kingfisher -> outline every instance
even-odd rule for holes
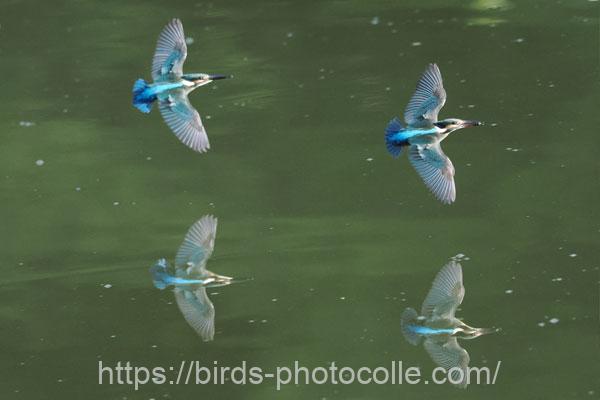
[[[461,265],[456,261],[449,261],[438,273],[432,284],[432,286],[421,307],[421,316],[412,308],[406,308],[403,312],[401,318],[401,330],[406,340],[413,345],[418,345],[424,338],[424,347],[434,363],[443,368],[449,373],[449,380],[458,387],[465,388],[468,383],[468,366],[470,359],[468,352],[460,346],[457,339],[473,339],[482,335],[499,331],[494,328],[474,328],[455,317],[456,308],[462,303],[465,292]]]
[[[387,149],[393,157],[397,158],[404,147],[409,147],[409,160],[426,185],[439,201],[445,204],[452,204],[456,198],[456,192],[454,180],[455,169],[451,161],[442,151],[441,142],[451,133],[460,129],[482,125],[481,121],[450,118],[438,121],[438,114],[446,100],[446,93],[443,85],[441,73],[436,63],[429,65],[418,82],[416,89],[405,110],[404,114],[405,128],[398,118],[391,119],[385,130],[385,141]]]
[[[206,292],[206,288],[225,286],[238,281],[231,277],[219,275],[206,269],[206,265],[213,252],[218,219],[211,215],[206,215],[194,223],[189,229],[176,255],[174,273],[170,272],[168,262],[164,259],[158,260],[150,269],[154,286],[162,290],[172,285],[174,291],[176,302],[185,319],[188,323],[204,341],[211,341],[214,337],[214,329],[215,309]]]
[[[142,112],[149,113],[155,101],[164,120],[179,140],[195,151],[202,153],[207,151],[210,147],[209,140],[199,114],[190,103],[188,99],[188,94],[195,89],[208,84],[216,80],[230,78],[226,75],[218,74],[194,73],[184,74],[182,68],[187,55],[187,47],[182,24],[179,19],[173,19],[165,27],[159,35],[156,48],[152,62],[152,73],[153,83],[149,84],[143,79],[135,80],[133,87],[133,105]]]

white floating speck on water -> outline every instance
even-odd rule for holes
[[[80,192],[81,191],[81,187],[77,187],[76,186],[75,191]]]
[[[411,46],[416,47],[421,46],[422,44],[421,42],[415,41],[417,42],[413,42],[412,41]]]
[[[291,38],[295,35],[294,34],[293,32],[289,32],[285,35],[289,38]]]
[[[376,16],[372,18],[370,22],[372,26],[373,25],[377,25],[381,22],[380,21],[379,17]]]
[[[539,322],[537,325],[540,327],[544,327],[545,325],[545,323],[543,322]]]
[[[120,203],[118,201],[114,201],[113,204],[114,206],[118,206]]]
[[[508,294],[512,294],[513,292],[513,290],[512,289],[509,289],[505,290],[505,293]]]
[[[366,158],[367,163],[368,162],[372,162],[374,159],[371,157],[367,157],[369,158]]]
[[[523,38],[518,38],[513,41],[516,43],[522,43],[526,40]]]
[[[570,256],[569,257],[573,258],[577,257],[577,254],[576,253],[572,253],[568,255]]]
[[[19,124],[19,126],[26,127],[30,127],[36,125],[35,122],[29,121],[20,121]]]
[[[557,318],[552,318],[548,321],[552,324],[557,324],[559,321],[559,319]]]
[[[37,160],[36,161],[35,163],[37,166],[41,166],[40,167],[44,165],[45,163],[45,161],[41,159]]]
[[[107,289],[112,288],[112,284],[104,284],[103,287]]]
[[[194,39],[191,37],[186,37],[185,40],[186,44],[189,45],[193,44],[194,43]]]
[[[272,302],[276,302],[279,300],[276,298],[271,299]]]
[[[346,298],[347,297],[343,296],[338,299],[342,300],[345,300]]]
[[[555,277],[557,278],[552,278],[553,283],[554,282],[558,282],[563,280],[563,278],[561,277]]]

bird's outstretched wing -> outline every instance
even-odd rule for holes
[[[183,268],[187,269],[187,274],[193,276],[196,274],[205,274],[205,270],[206,262],[212,254],[214,247],[214,243],[216,235],[217,224],[218,219],[211,215],[206,215],[192,225],[185,236],[184,240],[177,253],[175,260],[175,264],[177,268]]]
[[[432,284],[432,286],[422,305],[421,314],[427,318],[454,318],[456,309],[461,303],[464,297],[465,291],[462,280],[462,269],[460,264],[455,261],[449,261],[438,273]]]
[[[453,368],[456,368],[450,372],[449,377],[454,385],[460,388],[466,388],[468,381],[468,367],[470,360],[468,352],[458,344],[456,337],[450,337],[445,341],[433,338],[427,338],[424,343],[424,346],[434,363],[448,371]]]
[[[188,323],[197,333],[201,337],[203,341],[211,341],[214,337],[214,327],[215,309],[213,304],[209,298],[204,287],[192,291],[179,289],[175,289],[175,296],[177,304],[181,312]]]
[[[182,67],[187,55],[187,48],[182,24],[179,19],[172,19],[165,27],[160,34],[158,40],[152,63],[152,76],[154,81],[165,80],[169,78],[180,78],[182,74]]]
[[[159,104],[159,109],[166,123],[181,142],[193,150],[201,153],[207,151],[210,147],[208,137],[203,125],[199,114],[190,103],[185,89],[172,90],[167,97],[160,99]]]
[[[410,146],[409,155],[409,159],[414,168],[419,174],[428,188],[442,203],[447,204],[453,203],[456,198],[456,190],[454,180],[455,170],[451,161],[442,151],[439,141],[431,144],[414,144]]]
[[[405,121],[409,126],[416,127],[430,127],[433,123],[437,121],[439,111],[443,106],[446,100],[446,93],[443,87],[442,77],[439,69],[436,64],[429,64],[429,65],[418,82],[416,90],[408,104],[404,114]]]

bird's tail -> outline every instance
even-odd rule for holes
[[[167,263],[165,259],[160,259],[150,268],[150,272],[152,276],[154,286],[159,289],[162,290],[166,288],[169,285],[172,278],[167,269]]]
[[[385,137],[386,147],[388,151],[393,157],[397,157],[400,155],[403,145],[399,143],[395,140],[393,140],[393,136],[404,129],[399,119],[394,117],[388,124],[385,130]]]
[[[404,336],[406,340],[410,343],[414,345],[418,345],[422,337],[416,333],[413,329],[418,319],[418,315],[416,311],[412,308],[406,308],[403,312],[401,318],[401,329]]]
[[[150,96],[145,92],[149,87],[148,83],[143,79],[138,79],[134,82],[133,89],[133,105],[141,111],[145,113],[149,113],[151,111],[152,103],[156,100],[156,96]]]

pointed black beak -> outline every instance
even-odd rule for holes
[[[230,75],[214,74],[216,75],[209,75],[209,79],[215,81],[213,80],[217,80],[231,78],[233,77]]]
[[[480,121],[474,120],[465,120],[463,124],[465,128],[466,127],[471,127],[484,125],[484,123]]]

